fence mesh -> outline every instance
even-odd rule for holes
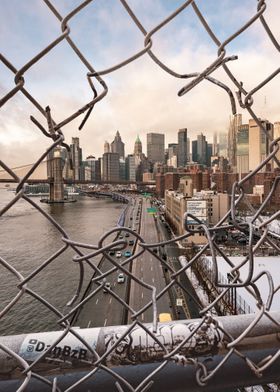
[[[254,95],[278,76],[279,67],[247,92],[246,82],[239,82],[230,67],[231,60],[238,61],[237,57],[227,52],[228,45],[258,22],[278,53],[280,46],[265,17],[269,2],[262,0],[256,1],[256,9],[244,25],[223,41],[216,35],[195,1],[188,0],[148,32],[125,0],[120,0],[119,5],[125,9],[132,23],[143,35],[143,49],[105,70],[97,71],[71,38],[70,24],[82,10],[86,10],[92,0],[85,0],[63,17],[52,1],[44,0],[45,12],[53,13],[62,32],[43,49],[18,69],[13,64],[4,54],[0,54],[1,63],[13,74],[15,84],[1,99],[1,107],[21,92],[26,98],[46,119],[44,124],[31,115],[31,121],[37,126],[43,137],[49,139],[50,145],[46,152],[40,156],[24,178],[19,178],[14,171],[0,160],[0,165],[17,183],[16,193],[12,200],[3,208],[0,215],[4,216],[16,203],[23,199],[28,203],[52,225],[61,237],[61,246],[37,268],[27,275],[15,268],[7,257],[0,257],[1,266],[15,276],[18,282],[17,291],[0,313],[3,319],[24,296],[31,296],[55,316],[60,331],[51,344],[32,361],[19,356],[17,352],[1,342],[0,348],[16,365],[22,378],[21,390],[25,389],[33,377],[50,386],[53,391],[60,391],[57,379],[52,381],[37,373],[38,364],[49,362],[62,370],[66,360],[69,366],[76,361],[77,357],[70,358],[66,351],[60,355],[54,355],[61,341],[70,335],[81,347],[85,347],[88,353],[86,358],[81,351],[79,361],[88,369],[88,374],[66,390],[73,390],[91,376],[94,386],[94,376],[100,368],[115,378],[115,390],[146,391],[152,387],[154,379],[170,361],[195,367],[197,384],[204,385],[221,371],[221,367],[233,356],[240,356],[252,372],[259,376],[277,360],[279,352],[276,347],[273,355],[266,356],[256,364],[239,350],[239,344],[253,332],[260,320],[266,319],[278,329],[280,325],[270,312],[271,303],[280,286],[275,287],[271,274],[267,271],[255,272],[255,256],[262,245],[266,244],[279,254],[278,236],[273,236],[269,225],[278,218],[279,210],[266,220],[261,215],[277,188],[279,177],[275,179],[273,187],[260,207],[256,209],[245,196],[244,185],[270,162],[279,167],[278,154],[280,138],[270,141],[270,153],[259,166],[233,185],[230,210],[215,226],[209,227],[195,217],[197,224],[196,231],[186,224],[186,232],[183,236],[151,243],[145,241],[144,237],[128,228],[115,228],[106,233],[97,244],[79,242],[72,238],[58,222],[24,192],[26,182],[51,150],[58,146],[70,147],[64,142],[63,128],[77,118],[81,118],[80,130],[84,127],[95,106],[101,105],[108,92],[105,76],[127,65],[142,56],[149,56],[158,67],[175,78],[182,79],[182,87],[177,93],[181,97],[206,80],[225,90],[231,103],[232,113],[236,114],[236,104],[246,110],[265,134],[270,135],[254,110]],[[25,78],[31,68],[65,41],[72,50],[74,56],[88,69],[87,78],[93,99],[59,122],[54,121],[52,114],[53,106],[44,108],[28,89],[28,82]],[[95,294],[103,291],[108,276],[120,270],[131,282],[130,287],[136,284],[148,290],[150,294],[146,304],[140,309],[135,308],[130,296],[123,297],[109,287],[104,295],[111,295],[124,310],[129,324],[122,326],[118,334],[107,343],[102,355],[94,344],[90,344],[82,331],[73,326],[73,316],[86,305]],[[180,74],[166,65],[153,51],[153,40],[157,39],[156,34],[187,8],[191,9],[196,22],[201,24],[217,48],[217,57],[205,69],[189,74]],[[199,321],[193,324],[189,334],[174,340],[169,346],[163,343],[158,323],[159,309],[158,304],[165,293],[169,292],[174,307],[187,308],[184,295],[196,301],[194,294],[182,283],[187,272],[205,262],[204,253],[212,256],[212,281],[217,290],[214,298],[210,296],[210,304],[203,306],[197,301],[200,317]],[[56,262],[57,258],[69,249],[75,253],[73,260],[79,267],[79,281],[74,298],[69,298],[67,311],[63,312],[31,288],[33,280],[47,268]],[[231,304],[235,297],[235,288],[244,288],[254,300],[255,308],[252,321],[237,337],[232,337],[216,319],[218,305],[229,299]],[[146,362],[139,355],[129,356],[129,348],[134,336],[146,335],[146,342],[138,343],[144,347],[149,345],[157,346],[155,358],[160,364],[138,385],[131,385],[127,379],[114,371],[110,364]],[[176,244],[195,233],[204,233],[209,241],[200,249],[193,249],[193,254],[176,267],[172,260],[163,258],[161,253],[155,253],[153,248]],[[233,229],[247,234],[248,238],[245,254],[235,266],[217,241],[217,234]],[[137,272],[136,263],[141,264],[141,257],[149,253],[165,272],[166,287],[159,288],[141,279]],[[192,348],[199,346],[201,355],[206,355],[212,343],[218,341],[225,351],[224,357],[215,368],[209,368],[207,362],[192,354]],[[120,232],[127,232],[137,240],[137,251],[120,263],[109,254],[110,250],[118,251],[126,242],[118,237]],[[236,87],[236,97],[228,86],[211,75],[218,69],[222,70]],[[81,290],[84,280],[89,277],[84,274],[85,264],[89,267],[95,287],[91,287],[83,297]],[[221,281],[217,255],[223,258],[229,269],[230,279]],[[268,298],[262,298],[256,284],[265,277],[269,290]],[[250,222],[239,213],[240,205],[245,202],[251,212]],[[94,262],[100,255],[109,262],[110,268],[105,271]],[[143,316],[147,310],[151,311],[151,326],[144,323]],[[247,266],[247,275],[242,280],[240,271],[243,266]],[[258,233],[258,241],[253,243],[253,236]],[[174,302],[179,296],[182,300],[179,305]]]

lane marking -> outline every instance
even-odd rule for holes
[[[143,298],[143,291],[142,293],[142,300]]]
[[[87,328],[89,328],[91,324],[91,319],[88,323]]]
[[[155,281],[153,277],[152,280],[153,284]]]
[[[109,304],[111,304],[112,300],[112,296],[109,301]]]
[[[151,266],[151,271],[153,271],[153,266]]]
[[[142,314],[141,319],[142,317],[142,321],[144,321],[144,314]]]
[[[97,305],[98,303],[99,299],[97,299],[96,302]]]
[[[107,323],[107,319],[106,317],[104,324],[104,328],[105,327]]]

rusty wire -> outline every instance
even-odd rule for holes
[[[46,47],[18,69],[1,53],[0,59],[3,64],[14,76],[15,85],[0,100],[1,107],[20,91],[46,119],[46,124],[42,124],[31,115],[31,120],[52,142],[48,149],[37,161],[23,178],[19,178],[4,162],[0,161],[1,167],[18,183],[15,198],[1,210],[0,216],[5,214],[18,200],[23,199],[30,204],[52,224],[62,237],[62,247],[55,252],[28,276],[24,276],[1,256],[0,264],[18,279],[18,293],[1,312],[0,317],[4,317],[23,295],[30,295],[54,313],[62,330],[60,335],[54,343],[33,362],[29,364],[8,348],[1,344],[0,349],[7,352],[16,359],[25,378],[19,390],[24,390],[32,376],[51,386],[53,391],[60,390],[57,379],[52,382],[34,372],[37,363],[43,360],[66,335],[71,334],[87,347],[92,356],[91,369],[88,374],[66,390],[72,390],[101,369],[113,376],[116,382],[116,390],[145,391],[151,388],[154,376],[170,361],[196,367],[196,378],[199,385],[203,386],[217,373],[225,362],[233,355],[244,356],[238,349],[238,344],[253,330],[260,319],[266,317],[275,325],[280,328],[278,323],[269,312],[272,300],[279,287],[275,288],[271,274],[265,270],[256,276],[254,268],[254,256],[262,243],[268,243],[279,254],[279,248],[269,229],[269,224],[278,217],[279,211],[266,221],[261,218],[261,213],[275,191],[280,177],[277,177],[269,194],[258,211],[246,200],[253,215],[252,221],[248,222],[237,215],[239,206],[246,198],[243,185],[254,176],[269,162],[274,161],[279,167],[279,162],[276,156],[279,149],[279,139],[270,141],[270,154],[261,164],[240,181],[235,183],[232,189],[230,211],[213,227],[209,228],[194,217],[199,226],[195,231],[186,224],[186,235],[155,243],[146,243],[144,238],[128,228],[115,228],[106,233],[96,245],[80,243],[70,238],[64,228],[24,193],[25,183],[50,151],[57,146],[66,146],[62,130],[65,125],[84,114],[80,127],[83,128],[95,105],[101,104],[108,91],[108,86],[102,76],[109,74],[147,54],[163,71],[178,79],[191,79],[189,83],[183,85],[178,92],[179,97],[184,95],[205,79],[228,92],[232,113],[236,114],[236,100],[230,87],[210,75],[221,67],[237,89],[236,97],[239,106],[246,110],[262,130],[267,133],[257,114],[253,109],[253,97],[262,87],[273,80],[280,72],[279,67],[248,92],[243,82],[238,82],[229,65],[231,61],[237,61],[237,55],[227,55],[227,45],[257,22],[261,22],[264,32],[271,41],[276,51],[280,50],[279,43],[273,34],[264,15],[269,4],[264,0],[257,0],[255,14],[240,28],[222,42],[211,28],[194,0],[185,1],[182,5],[148,32],[126,0],[120,0],[120,7],[124,7],[131,20],[144,36],[143,49],[104,70],[97,71],[74,42],[71,36],[69,24],[82,9],[86,9],[92,0],[83,1],[67,15],[63,17],[50,0],[43,0],[48,11],[54,14],[61,26],[61,34]],[[92,100],[58,123],[53,120],[49,106],[45,110],[37,99],[28,92],[28,84],[25,80],[25,76],[32,67],[64,40],[68,43],[73,52],[88,70],[86,77],[93,94]],[[108,291],[129,313],[131,322],[118,339],[101,357],[95,349],[88,344],[70,322],[72,316],[98,292],[103,289],[106,278],[118,269],[133,281],[151,291],[150,300],[141,310],[136,310],[110,289]],[[157,302],[170,288],[176,285],[185,291],[179,278],[194,266],[205,262],[203,256],[208,250],[212,257],[211,275],[218,292],[217,298],[206,307],[200,307],[201,321],[189,336],[169,352],[156,336],[158,315]],[[203,70],[192,73],[181,74],[170,68],[154,54],[152,38],[156,40],[156,33],[163,28],[186,8],[192,9],[194,15],[217,47],[217,58]],[[161,348],[164,354],[161,364],[136,387],[104,364],[104,360],[110,356],[118,346],[136,327],[144,330]],[[67,304],[73,308],[67,313],[62,313],[46,300],[28,287],[29,282],[70,247],[75,253],[73,261],[79,264],[79,282],[75,295]],[[229,336],[210,314],[216,305],[225,298],[229,291],[237,287],[244,287],[255,300],[257,311],[254,319],[247,329],[236,338]],[[206,364],[195,358],[187,358],[181,354],[181,349],[190,342],[196,332],[204,334],[210,324],[216,332],[226,337],[224,343],[227,353],[216,368],[209,370]],[[178,242],[190,236],[196,232],[204,233],[209,241],[176,271],[171,264],[152,252],[154,247]],[[158,292],[155,287],[140,279],[128,267],[145,252],[150,252],[170,274],[170,282],[164,289]],[[216,242],[216,235],[221,229],[226,230],[234,228],[249,234],[248,255],[235,267],[228,257]],[[108,255],[108,250],[123,246],[125,241],[117,240],[105,245],[105,238],[124,230],[136,237],[138,241],[139,251],[120,264],[113,258]],[[97,288],[81,300],[81,290],[84,279],[84,263],[88,264],[94,274],[93,282],[99,283]],[[279,357],[279,349],[274,355],[264,359],[257,365],[248,358],[244,358],[248,366],[258,377]],[[219,278],[218,253],[228,263],[233,278],[231,282],[221,282]],[[261,297],[255,282],[263,276],[266,276],[269,288],[269,296],[266,301]],[[101,254],[112,264],[110,271],[103,272],[92,261]],[[141,315],[150,307],[153,312],[153,326],[150,330],[141,320]],[[248,265],[248,274],[246,279],[242,280],[239,272],[243,265]],[[261,235],[257,244],[253,245],[252,236],[256,227]],[[102,91],[98,94],[96,84],[101,85]],[[230,217],[230,224],[226,223]]]

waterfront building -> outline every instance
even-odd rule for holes
[[[72,137],[72,143],[70,144],[70,148],[72,160],[73,168],[73,174],[74,180],[80,180],[84,178],[83,174],[82,155],[82,150],[79,144],[79,138],[77,137]]]
[[[158,162],[164,163],[165,156],[164,143],[165,134],[153,133],[148,133],[147,136],[147,157],[149,161],[153,163]]]
[[[119,131],[117,131],[114,139],[112,143],[111,144],[111,152],[114,153],[118,153],[120,158],[123,159],[125,158],[125,152],[124,148],[125,146],[123,142],[122,141]]]
[[[187,128],[183,128],[178,131],[178,146],[177,163],[178,167],[185,167],[188,161],[188,143],[187,132]]]
[[[120,179],[120,167],[119,154],[110,152],[109,153],[105,153],[103,154],[102,163],[102,180],[105,181],[119,181]]]

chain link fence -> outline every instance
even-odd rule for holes
[[[279,177],[276,178],[270,192],[259,208],[252,207],[244,190],[244,184],[270,163],[279,166],[278,153],[280,139],[270,140],[270,153],[257,168],[233,185],[230,210],[215,226],[209,227],[192,215],[197,222],[196,231],[186,224],[186,235],[168,240],[151,243],[130,228],[115,228],[105,234],[97,244],[79,242],[72,238],[58,222],[24,192],[26,182],[48,154],[58,146],[70,147],[64,141],[63,128],[77,118],[81,118],[81,130],[97,104],[101,105],[108,92],[105,76],[127,65],[142,56],[149,56],[157,66],[175,78],[182,79],[182,87],[178,92],[178,96],[183,96],[205,80],[226,91],[233,113],[236,114],[236,104],[245,109],[267,136],[271,138],[254,109],[254,95],[277,77],[280,67],[250,90],[246,91],[246,82],[239,82],[229,66],[231,61],[238,61],[237,56],[226,53],[228,45],[258,22],[278,52],[280,47],[265,17],[269,1],[256,0],[256,10],[242,27],[222,41],[216,35],[195,1],[188,0],[148,32],[126,1],[120,0],[119,5],[125,9],[132,23],[143,35],[143,49],[107,69],[97,71],[72,39],[70,29],[71,21],[93,1],[83,1],[67,15],[62,16],[52,1],[44,0],[45,12],[52,12],[61,28],[61,34],[19,69],[4,54],[0,54],[1,63],[14,75],[15,84],[0,100],[2,107],[17,94],[22,93],[26,98],[46,119],[45,123],[40,122],[33,116],[29,117],[44,137],[49,139],[50,145],[24,177],[20,178],[1,160],[0,165],[17,183],[16,195],[0,212],[3,217],[21,198],[28,203],[52,225],[61,237],[61,246],[37,268],[27,275],[17,269],[5,257],[0,257],[1,267],[18,279],[17,292],[0,312],[1,318],[6,317],[23,296],[31,296],[56,317],[59,331],[43,334],[37,333],[28,335],[2,337],[0,341],[0,373],[3,378],[16,377],[22,381],[17,391],[25,391],[33,378],[48,386],[51,391],[60,391],[59,377],[48,379],[48,375],[57,375],[79,369],[87,372],[64,391],[74,390],[90,378],[94,387],[96,373],[101,370],[113,378],[115,391],[126,391],[143,392],[156,387],[156,381],[170,362],[194,368],[196,383],[203,388],[216,377],[223,378],[223,366],[234,357],[239,358],[252,374],[262,380],[262,375],[276,363],[280,353],[277,335],[280,325],[279,313],[270,311],[272,301],[279,288],[275,287],[273,276],[267,271],[255,272],[255,255],[262,244],[267,244],[279,254],[278,238],[269,229],[269,224],[278,218],[280,211],[275,212],[269,219],[262,219],[262,213],[277,189]],[[25,76],[31,68],[62,43],[66,42],[73,51],[73,55],[87,68],[87,80],[92,93],[92,100],[58,123],[53,119],[51,107],[44,108],[29,91]],[[197,22],[201,24],[217,48],[217,58],[203,70],[189,74],[180,74],[166,65],[153,51],[153,42],[158,31],[162,30],[186,8],[191,9]],[[71,310],[63,312],[31,288],[31,282],[69,248],[75,253],[73,260],[79,266],[79,282],[74,296],[67,303]],[[104,291],[104,295],[112,296],[127,314],[128,325],[91,329],[77,329],[73,324],[73,315],[84,307],[95,294]],[[210,252],[212,259],[212,279],[219,295],[207,306],[202,306],[198,299],[180,281],[187,271],[204,260],[202,256]],[[158,323],[160,301],[165,293],[178,288],[197,304],[200,316],[194,320],[181,320],[162,324]],[[207,244],[195,251],[178,270],[159,253],[155,253],[153,249],[178,243],[195,233],[203,233],[207,238]],[[249,315],[218,317],[212,311],[219,302],[223,302],[235,288],[244,288],[254,300],[257,311]],[[216,241],[217,233],[229,231],[233,228],[248,235],[247,253],[236,266]],[[141,309],[135,308],[131,295],[122,296],[106,285],[106,278],[120,270],[130,282],[130,289],[137,285],[148,290],[149,298]],[[136,267],[147,254],[155,258],[158,264],[166,273],[166,286],[159,288],[138,277]],[[152,371],[135,385],[130,382],[128,375],[117,373],[117,366],[156,363]],[[118,237],[121,231],[134,236],[138,242],[135,251],[124,261],[118,262],[109,252],[121,250],[126,243],[125,239]],[[264,352],[263,357],[256,362],[246,354],[246,349],[257,344],[271,348],[269,356]],[[220,281],[217,255],[222,256],[230,268],[231,281]],[[238,91],[235,96],[229,86],[211,76],[218,69],[223,70]],[[83,297],[81,291],[85,277],[85,265],[90,268],[94,285]],[[261,278],[266,278],[270,293],[267,298],[262,298],[257,284]],[[240,205],[245,202],[253,217],[249,222],[238,213]],[[105,271],[94,260],[101,256],[111,267]],[[145,324],[143,316],[147,310],[151,312],[151,324]],[[247,276],[242,280],[240,271],[245,264],[248,268]],[[214,366],[208,360],[218,354],[222,355]],[[253,243],[254,233],[258,234],[257,243]],[[106,242],[113,234],[114,240]]]

